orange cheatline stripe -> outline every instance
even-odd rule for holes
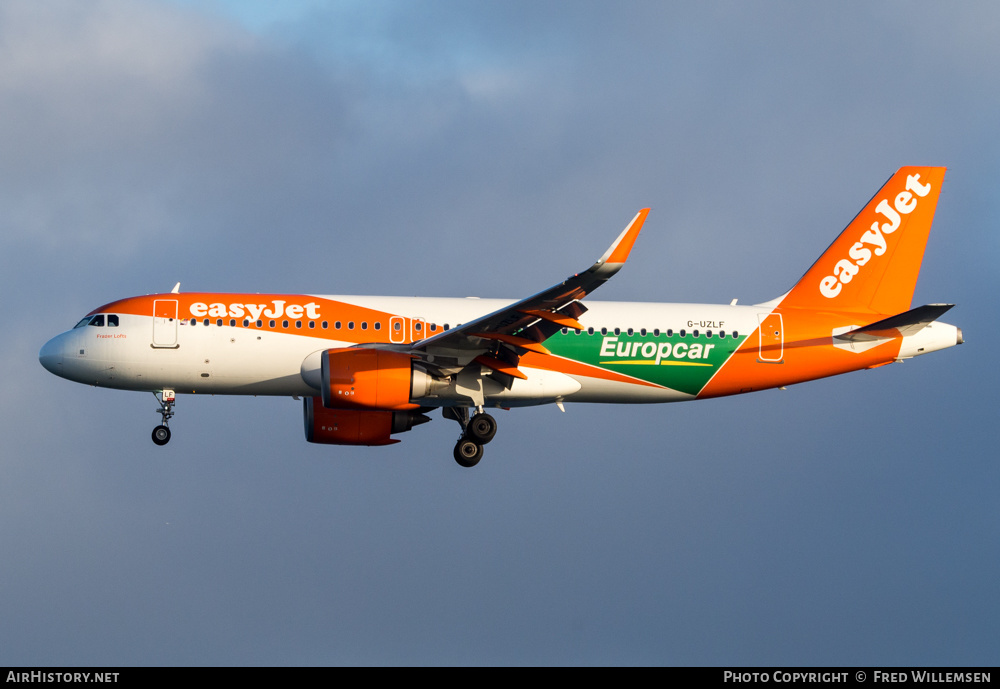
[[[527,380],[527,376],[516,367],[508,363],[495,358],[484,355],[478,355],[474,361],[494,370],[523,380]]]
[[[188,292],[184,293],[155,294],[116,300],[91,311],[88,315],[107,312],[150,317],[154,316],[154,303],[158,301],[176,301],[178,306],[177,317],[179,321],[190,321],[193,317],[200,323],[207,317],[214,326],[219,317],[212,315],[195,317],[190,313],[191,304],[200,303],[212,306],[218,304],[228,307],[235,304],[265,306],[255,320],[247,307],[242,316],[223,316],[224,325],[228,326],[229,320],[235,320],[241,329],[244,319],[251,321],[249,329],[290,334],[322,340],[335,340],[355,343],[384,342],[390,338],[390,319],[394,314],[344,302],[304,294],[269,294]],[[283,302],[282,311],[291,305],[301,308],[303,304],[314,303],[318,311],[318,318],[309,319],[304,311],[298,316],[291,316],[286,313],[273,319],[263,314],[263,310],[273,309],[275,299]],[[328,321],[328,329],[321,328],[322,321]],[[289,321],[289,328],[281,327],[284,320]],[[260,329],[255,325],[257,319],[263,321]],[[342,329],[334,328],[337,321],[341,321]],[[349,322],[354,322],[354,329],[346,328]],[[295,322],[302,322],[302,328],[294,327]],[[274,327],[269,326],[270,320],[277,321]],[[315,324],[315,328],[307,328],[310,321]],[[362,331],[361,323],[365,323],[369,326]],[[374,324],[379,323],[381,328],[375,331]],[[404,342],[411,342],[407,332]]]
[[[548,321],[564,327],[568,327],[577,330],[583,330],[583,327],[576,319],[566,315],[542,310],[537,310],[521,309],[521,313]]]
[[[539,342],[522,337],[497,333],[475,333],[470,336],[485,339],[499,341],[516,346],[529,351],[533,351],[542,354],[550,354],[550,351]]]

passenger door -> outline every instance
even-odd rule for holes
[[[177,337],[178,323],[177,316],[178,304],[177,300],[154,300],[152,344],[153,348],[178,348]]]

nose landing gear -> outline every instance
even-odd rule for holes
[[[443,415],[458,422],[462,428],[462,434],[457,443],[454,450],[455,461],[462,467],[470,468],[478,464],[484,454],[483,446],[493,439],[497,431],[497,424],[494,418],[482,411],[482,407],[478,407],[478,412],[469,420],[469,407],[445,407],[443,411]]]
[[[171,434],[168,424],[169,420],[174,414],[173,407],[175,403],[175,394],[173,390],[164,390],[158,395],[154,391],[154,395],[161,406],[156,411],[161,414],[161,424],[153,429],[151,437],[154,443],[159,446],[167,444],[170,440]]]

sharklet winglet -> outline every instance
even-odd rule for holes
[[[650,212],[649,208],[641,209],[615,241],[596,263],[595,266],[610,264],[624,264],[627,259],[646,218]]]

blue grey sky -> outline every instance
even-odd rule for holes
[[[996,3],[866,2],[308,2],[288,3],[46,0],[0,4],[0,263],[3,394],[0,401],[0,665],[404,664],[997,665],[1000,621],[1000,474],[995,446],[998,376],[984,345],[996,340],[1000,209],[1000,7]],[[50,376],[37,362],[38,347],[101,303],[182,285],[183,290],[522,297],[590,265],[640,207],[653,208],[628,265],[595,299],[760,303],[787,290],[891,174],[903,164],[949,167],[913,303],[956,302],[945,320],[963,327],[966,345],[881,369],[743,397],[674,405],[546,407],[498,413],[500,432],[476,470],[462,470],[450,457],[458,426],[437,416],[389,448],[328,448],[305,443],[299,403],[288,399],[180,397],[168,447],[150,443],[156,405],[151,395],[89,388]]]

